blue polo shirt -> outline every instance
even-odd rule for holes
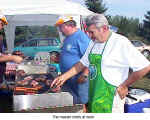
[[[84,54],[89,44],[90,40],[88,36],[83,32],[79,29],[76,32],[69,36],[67,36],[63,43],[63,46],[61,51],[60,62],[60,68],[62,73],[66,72],[67,71],[75,64],[80,61],[81,58]],[[67,87],[68,87],[76,94],[79,99],[77,103],[86,103],[88,99],[88,81],[82,84],[78,84],[77,81],[79,75],[77,75],[75,76],[66,82]],[[87,93],[84,93],[85,92]]]

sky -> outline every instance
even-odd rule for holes
[[[141,22],[143,21],[145,13],[146,15],[148,10],[149,12],[150,10],[150,0],[103,0],[103,1],[108,9],[106,13],[108,15],[116,16],[115,15],[125,16],[129,18],[131,17],[136,18],[138,18],[140,21]],[[71,0],[75,2],[79,2],[80,4],[84,5],[84,0]]]

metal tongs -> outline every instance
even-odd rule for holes
[[[137,101],[137,98],[134,97],[129,94],[126,96],[126,97],[130,98],[136,101]]]

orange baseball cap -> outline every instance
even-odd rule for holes
[[[0,19],[6,26],[8,23],[6,18],[2,13],[2,11],[0,11]]]
[[[56,22],[55,26],[58,26],[68,21],[73,20],[73,17],[69,16],[63,16],[59,17],[59,18]]]

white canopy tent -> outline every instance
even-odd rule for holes
[[[80,17],[82,16],[86,16],[90,14],[92,14],[92,12],[88,10],[88,9],[77,3],[72,2],[65,0],[22,0],[24,1],[16,0],[3,0],[5,1],[1,1],[0,8],[2,11],[5,16],[6,14],[7,19],[9,24],[5,27],[7,44],[8,50],[10,52],[12,51],[14,47],[15,31],[16,26],[22,26],[29,25],[27,26],[38,25],[54,25],[59,16],[65,14],[73,16],[77,23],[79,28],[80,22]]]

